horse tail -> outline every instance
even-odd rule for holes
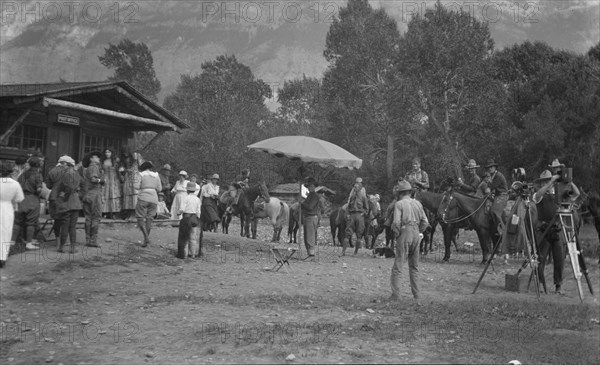
[[[284,224],[287,220],[289,223],[290,216],[291,218],[290,209],[286,202],[280,201],[280,211],[278,215],[276,220],[279,227],[283,227]]]

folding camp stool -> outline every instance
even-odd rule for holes
[[[299,250],[297,248],[279,247],[275,247],[271,248],[273,254],[276,261],[276,265],[270,271],[279,271],[281,267],[284,267],[289,274],[288,268],[283,265],[285,264],[292,269],[289,263],[289,259]]]

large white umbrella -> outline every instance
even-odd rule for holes
[[[292,160],[301,160],[305,162],[314,162],[323,167],[333,166],[338,168],[359,169],[362,164],[362,160],[344,149],[332,143],[316,138],[305,136],[280,136],[271,138],[246,146],[250,149],[260,150],[279,157],[286,157]]]
[[[323,167],[333,166],[338,168],[359,169],[363,161],[346,150],[332,143],[316,138],[305,136],[280,136],[267,139],[247,146],[250,149],[258,150],[280,157],[285,157],[292,160],[300,160],[304,162],[311,162],[316,163]],[[300,231],[302,235],[302,222],[300,219]],[[317,256],[320,247],[317,243]],[[300,182],[300,190],[302,193],[302,185]],[[299,241],[299,251],[301,251],[301,245]]]

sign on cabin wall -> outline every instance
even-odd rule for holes
[[[57,122],[60,123],[79,126],[79,118],[77,117],[61,114],[57,114]]]

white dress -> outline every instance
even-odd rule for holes
[[[185,180],[182,182],[178,180],[171,191],[175,194],[172,205],[171,210],[171,220],[181,220],[182,216],[177,214],[182,205],[184,199],[187,194],[187,188],[188,180]]]
[[[16,208],[16,204],[24,200],[24,196],[23,191],[19,183],[11,178],[5,177],[0,179],[0,260],[6,261],[10,247],[10,243],[12,235],[14,220],[14,212]]]

